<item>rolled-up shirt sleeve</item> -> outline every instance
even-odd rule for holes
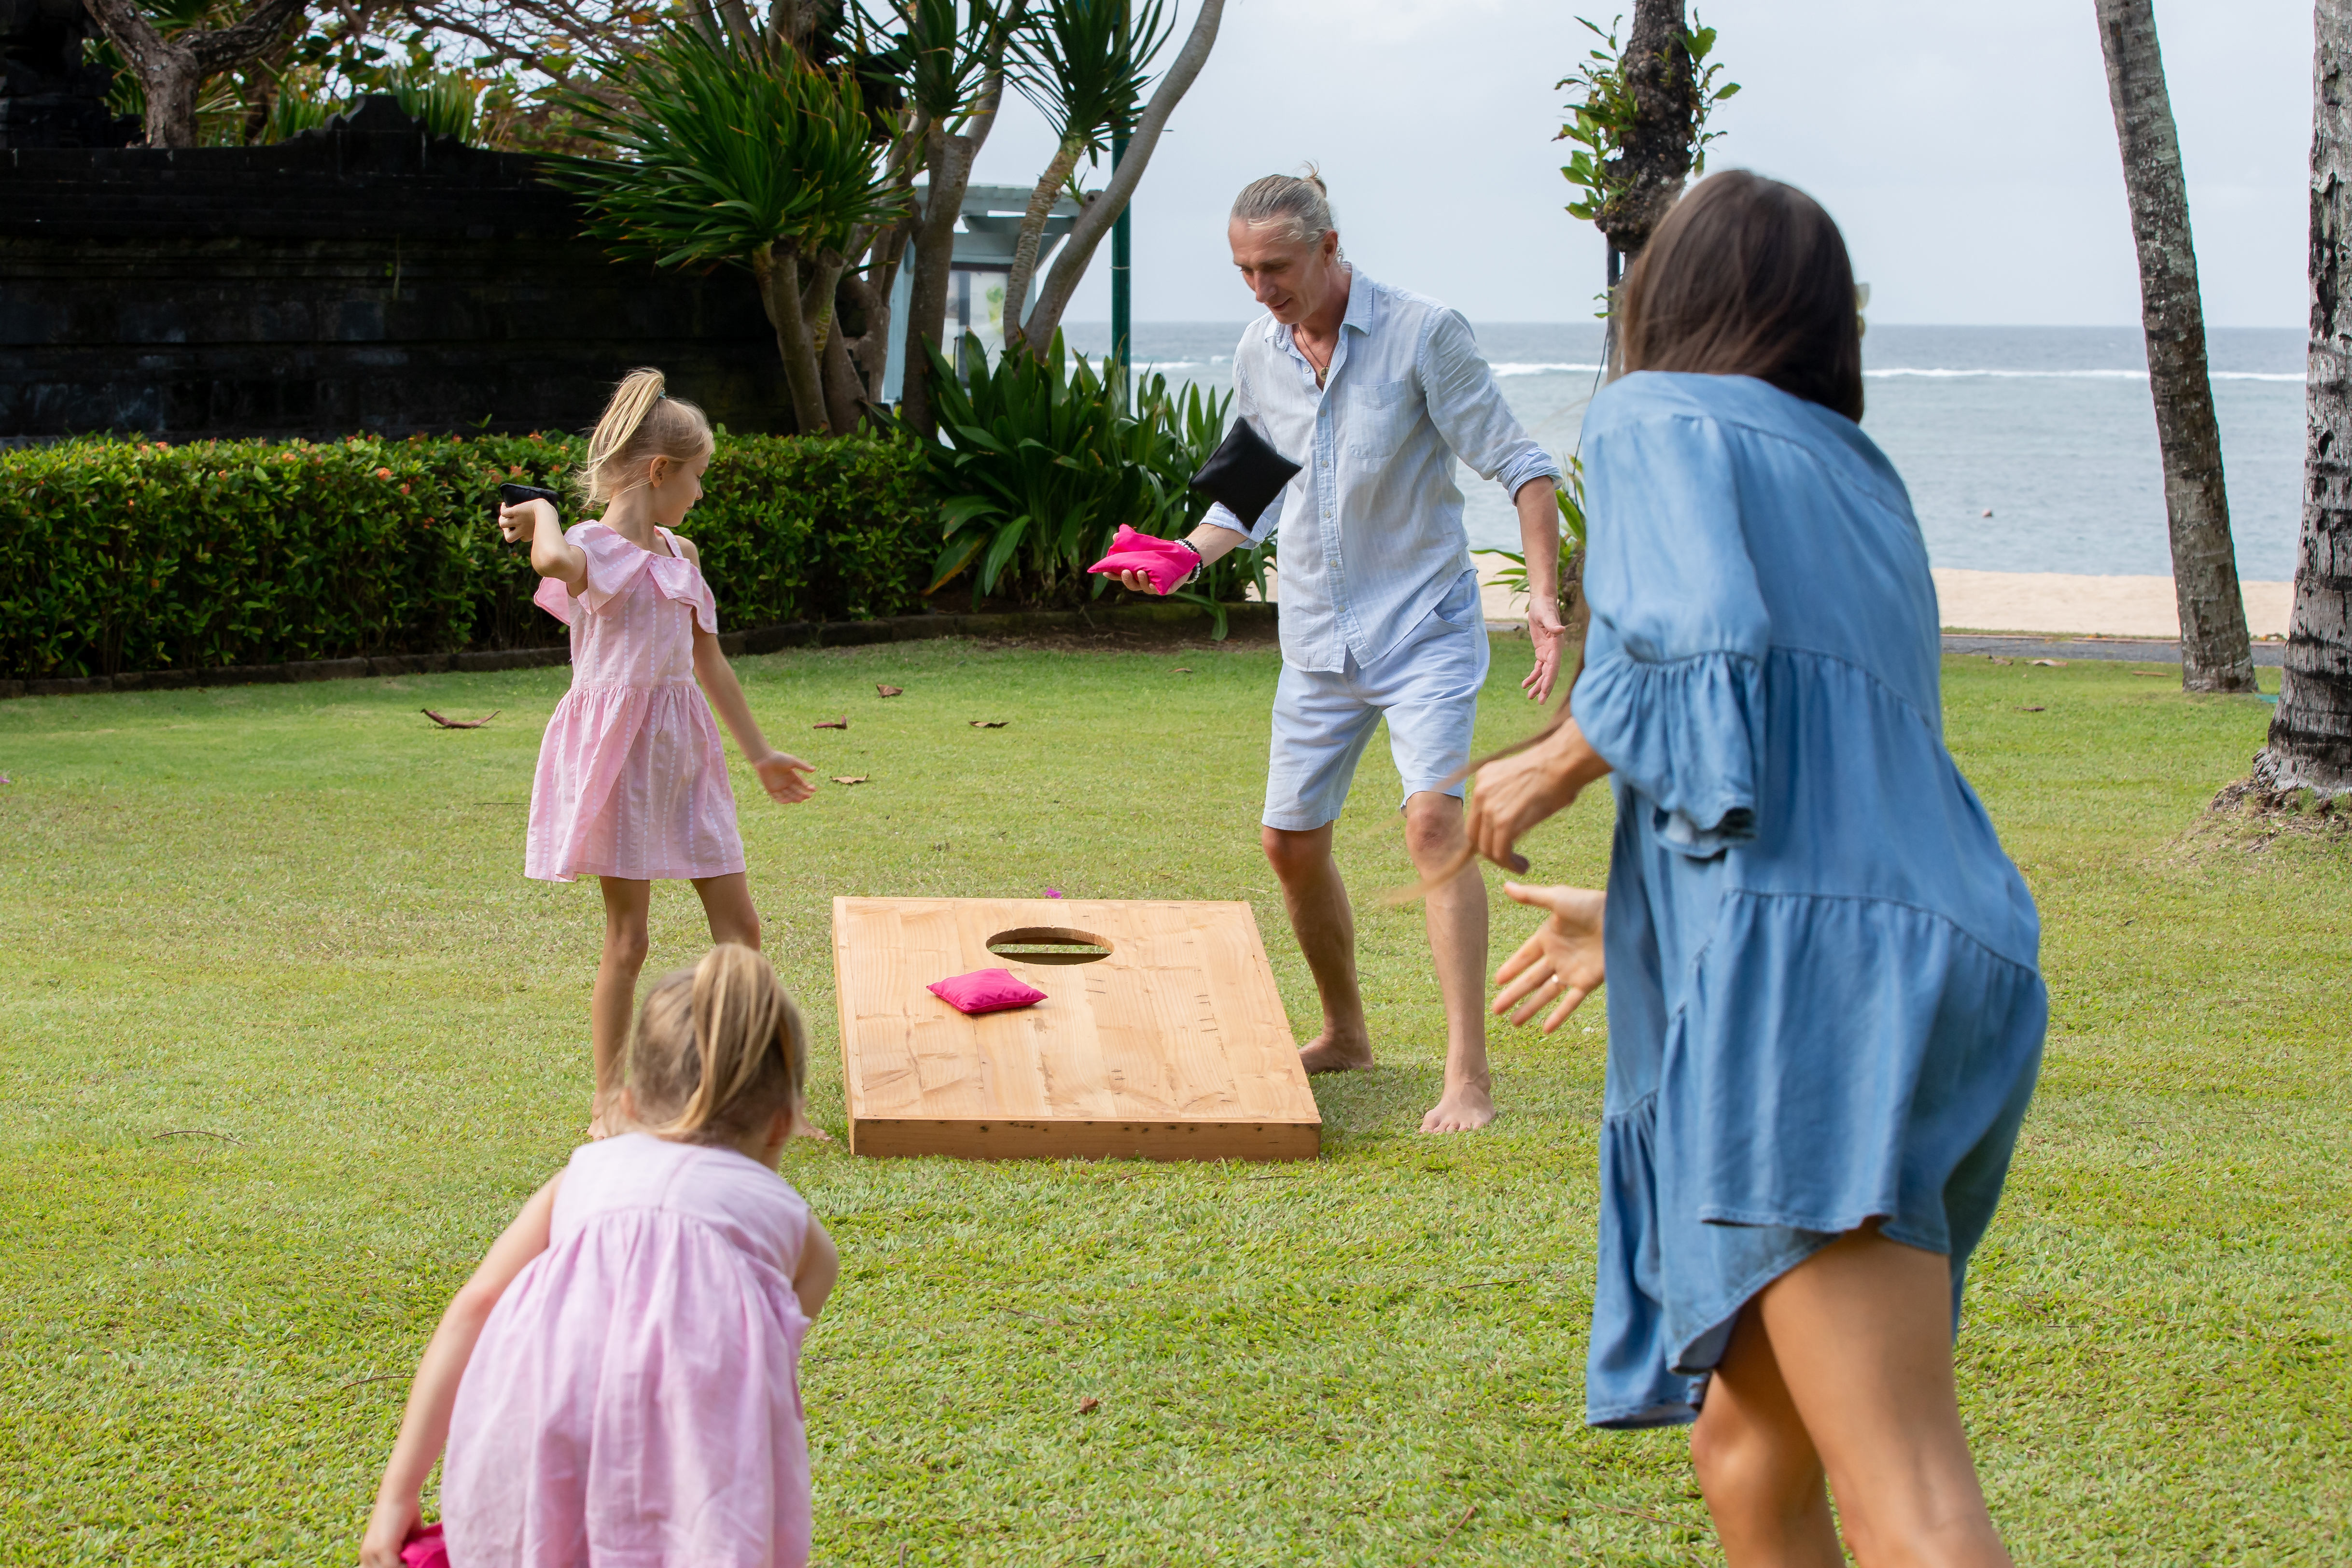
[[[1417,358],[1431,420],[1455,456],[1485,479],[1499,481],[1512,497],[1531,479],[1549,477],[1557,486],[1562,479],[1562,468],[1528,432],[1510,410],[1465,319],[1457,310],[1436,310]]]

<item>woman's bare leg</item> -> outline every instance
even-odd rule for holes
[[[1873,1226],[1847,1234],[1767,1287],[1748,1308],[1836,1498],[1846,1541],[1861,1568],[2011,1568],[2011,1562],[1990,1521],[1958,1409],[1951,1358],[1949,1263],[1946,1257],[1887,1240]]]
[[[646,956],[650,884],[648,880],[600,877],[605,910],[605,934],[592,1003],[592,1033],[595,1087],[589,1136],[601,1139],[610,1131],[606,1112],[609,1099],[618,1089],[621,1058],[630,1029],[637,982]]]
[[[1841,1568],[1843,1562],[1829,1505],[1823,1467],[1789,1393],[1754,1306],[1744,1310],[1707,1389],[1700,1416],[1691,1434],[1691,1455],[1728,1568]]]
[[[714,944],[732,942],[758,951],[762,943],[760,919],[749,893],[747,874],[738,873],[694,879],[692,884],[702,901]]]

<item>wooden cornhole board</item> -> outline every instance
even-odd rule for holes
[[[1318,1153],[1320,1121],[1249,904],[1243,902],[836,898],[833,906],[835,965],[851,1152],[861,1155],[943,1154],[974,1158],[1307,1159]],[[1026,1008],[966,1017],[926,989],[934,980],[1001,966],[1048,994],[1045,1001]],[[1069,952],[991,952],[991,941],[1106,946],[1108,955],[1080,963]]]

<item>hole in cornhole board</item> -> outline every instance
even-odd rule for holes
[[[986,949],[992,955],[1033,963],[1061,965],[1094,963],[1110,956],[1112,949],[1108,940],[1096,934],[1063,927],[1024,927],[1002,931],[988,939]]]
[[[1320,1119],[1250,904],[1230,901],[839,898],[833,903],[835,973],[850,1150],[858,1156],[940,1155],[978,1159],[1296,1160],[1319,1153]],[[968,1016],[943,1006],[927,987],[940,978],[999,965],[1047,994],[1034,1006]]]

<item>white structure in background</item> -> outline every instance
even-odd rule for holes
[[[1033,191],[1025,186],[972,184],[967,187],[954,242],[947,310],[937,334],[943,350],[961,368],[961,345],[966,332],[977,335],[992,363],[1002,353],[1004,339],[1004,300],[1021,224]],[[1024,314],[1034,304],[1054,254],[1080,213],[1076,201],[1066,195],[1049,213]],[[882,395],[889,403],[898,402],[903,384],[906,339],[902,329],[893,331]],[[908,321],[916,257],[911,244],[896,278],[891,302],[893,323]],[[927,186],[916,184],[919,201]]]

